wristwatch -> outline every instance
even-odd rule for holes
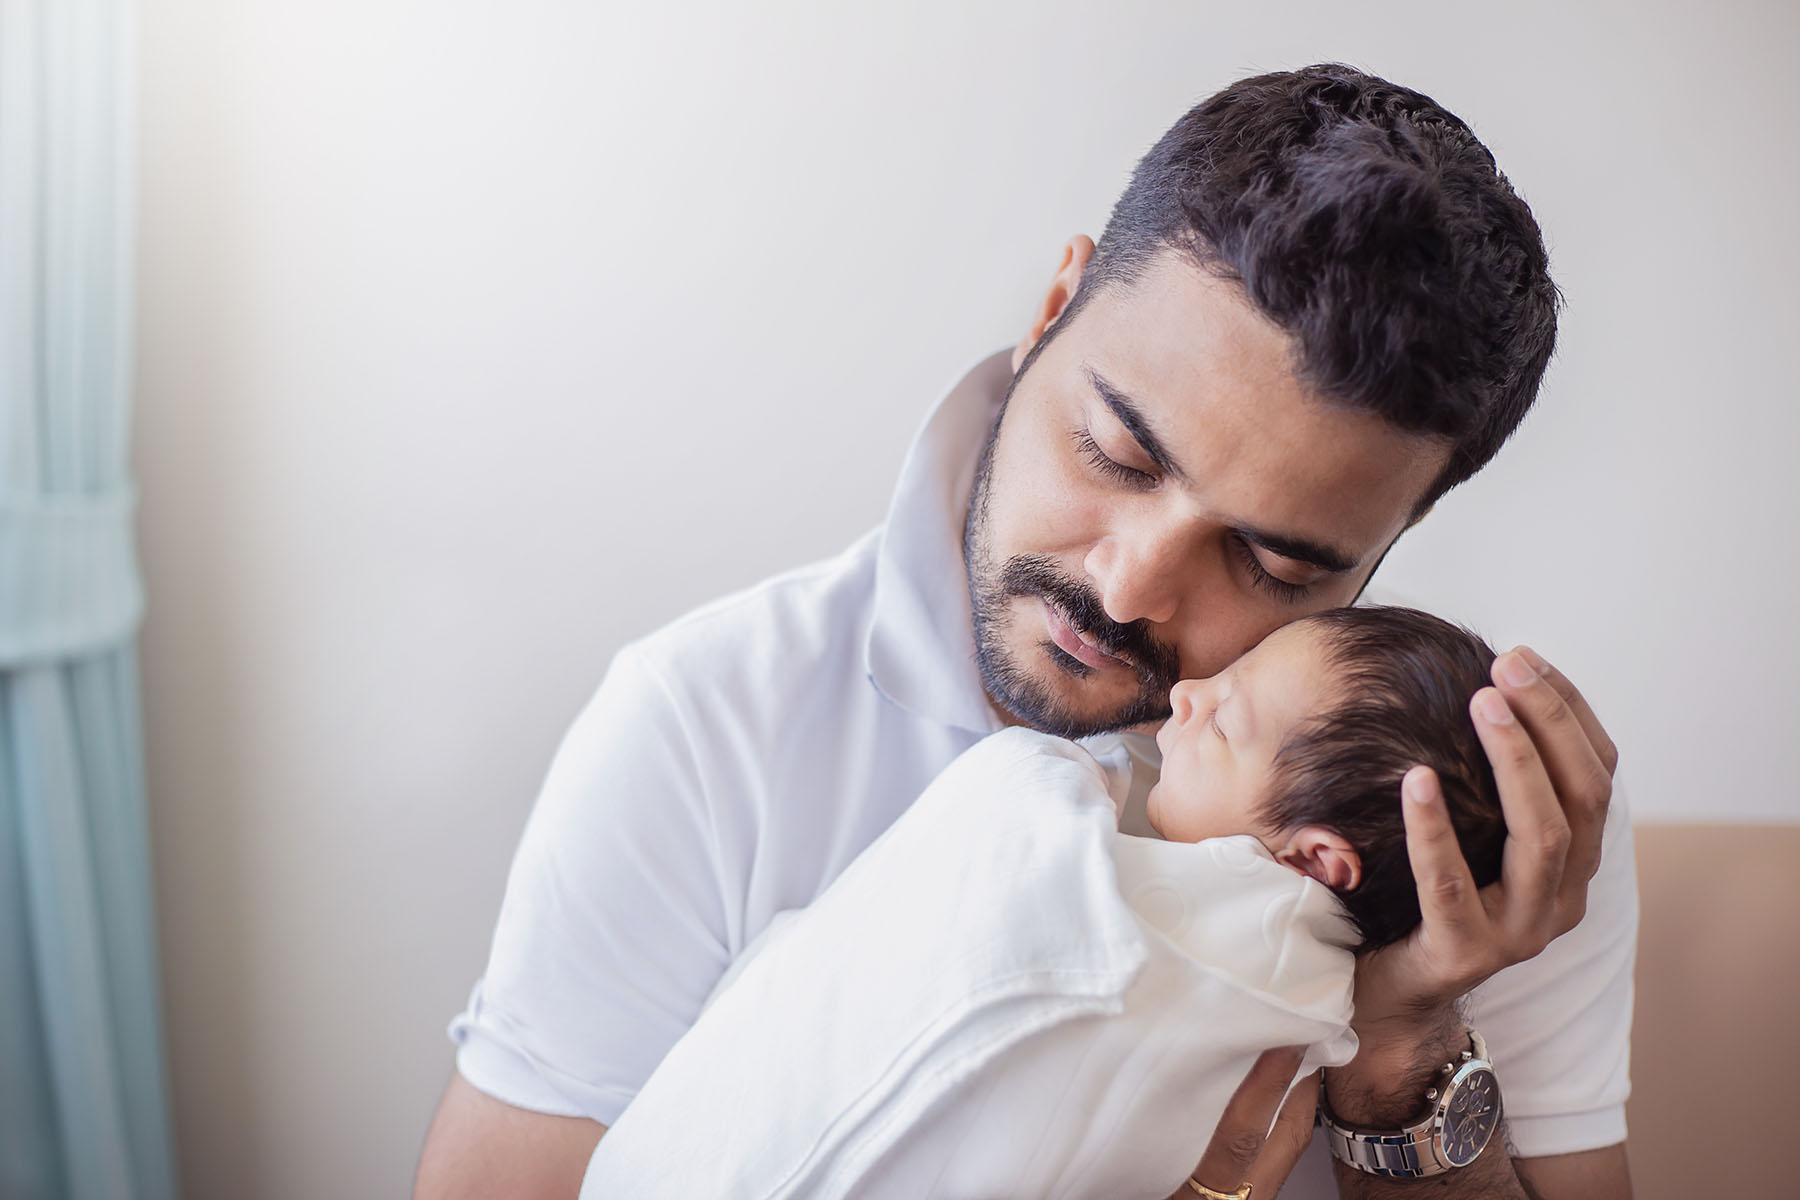
[[[1339,1124],[1325,1099],[1322,1081],[1318,1113],[1334,1158],[1359,1170],[1384,1177],[1415,1178],[1437,1175],[1472,1163],[1485,1148],[1499,1124],[1503,1107],[1498,1085],[1482,1036],[1471,1028],[1468,1049],[1442,1068],[1425,1098],[1429,1108],[1422,1120],[1397,1131],[1354,1130]]]

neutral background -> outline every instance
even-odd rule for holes
[[[1016,339],[1069,234],[1098,232],[1132,162],[1185,107],[1240,74],[1337,57],[1421,88],[1470,120],[1540,217],[1568,303],[1562,345],[1537,412],[1496,464],[1402,540],[1384,581],[1506,643],[1527,638],[1581,683],[1617,738],[1638,819],[1800,820],[1793,745],[1800,643],[1795,627],[1800,272],[1800,111],[1791,86],[1800,22],[1792,3],[1188,3],[602,4],[581,0],[143,0],[138,463],[150,608],[144,643],[152,816],[179,1147],[192,1197],[399,1196],[451,1058],[442,1030],[481,968],[512,847],[558,737],[620,643],[721,592],[837,549],[878,520],[911,431],[934,396],[980,354]]]

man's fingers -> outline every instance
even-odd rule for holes
[[[1287,1090],[1304,1056],[1305,1047],[1279,1047],[1261,1053],[1230,1101],[1192,1177],[1212,1190],[1230,1193],[1249,1180]]]
[[[1516,941],[1505,949],[1515,959],[1535,955],[1560,929],[1554,929],[1554,913],[1571,842],[1571,829],[1532,737],[1496,688],[1485,688],[1476,693],[1470,706],[1477,732],[1493,768],[1507,826],[1507,837],[1503,853],[1501,882],[1505,898],[1504,925]]]
[[[1312,1139],[1315,1112],[1320,1088],[1320,1072],[1315,1072],[1294,1085],[1246,1181],[1252,1184],[1254,1197],[1272,1197],[1277,1194]]]
[[[1402,782],[1402,807],[1408,856],[1418,893],[1426,938],[1452,946],[1482,939],[1486,926],[1486,914],[1451,823],[1436,773],[1423,765],[1410,770]]]
[[[1511,652],[1523,658],[1552,689],[1561,697],[1583,730],[1589,744],[1609,776],[1615,772],[1618,764],[1618,754],[1616,746],[1576,686],[1557,669],[1528,646],[1520,645]]]
[[[1584,898],[1586,882],[1598,868],[1604,825],[1612,789],[1612,772],[1617,760],[1616,750],[1575,686],[1526,647],[1497,657],[1492,678],[1530,735],[1562,809],[1571,834],[1567,865],[1562,876],[1564,894]]]

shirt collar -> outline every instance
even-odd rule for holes
[[[983,689],[976,663],[968,582],[962,554],[963,526],[977,461],[1011,378],[1010,349],[985,357],[956,382],[929,412],[904,461],[885,524],[878,553],[873,611],[864,660],[870,680],[891,702],[938,722],[986,735],[1002,726]]]

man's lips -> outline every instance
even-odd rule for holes
[[[1068,622],[1057,607],[1047,601],[1040,600],[1046,613],[1046,622],[1052,641],[1065,652],[1090,667],[1100,670],[1115,668],[1135,671],[1133,664],[1104,650]]]

